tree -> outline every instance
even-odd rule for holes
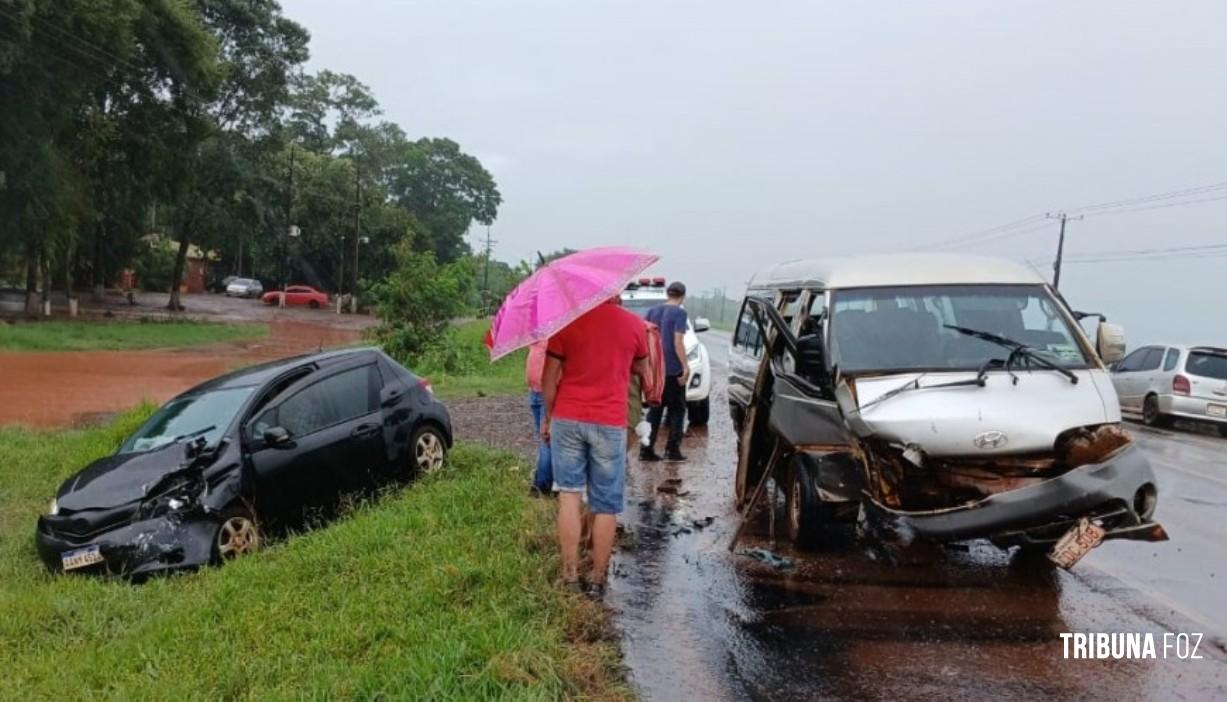
[[[416,251],[406,242],[396,248],[397,267],[386,279],[372,286],[371,291],[381,323],[375,330],[375,336],[390,354],[405,360],[415,358],[433,344],[444,338],[453,320],[468,311],[466,303],[474,286],[473,271],[468,261],[459,261],[439,266],[431,252]]]
[[[401,145],[398,160],[388,168],[389,189],[391,197],[418,220],[430,237],[431,246],[439,261],[450,262],[470,252],[464,237],[473,221],[487,225],[493,223],[502,200],[493,178],[475,157],[462,152],[457,143],[448,139],[423,139]]]
[[[58,259],[69,289],[82,229],[90,229],[108,220],[131,219],[132,211],[142,209],[147,189],[160,180],[145,156],[155,149],[125,148],[154,143],[163,135],[171,137],[182,132],[159,121],[159,128],[150,130],[148,120],[168,115],[170,106],[192,91],[208,91],[214,54],[211,41],[191,9],[174,0],[117,0],[105,3],[53,3],[48,0],[16,0],[0,5],[0,23],[11,31],[0,34],[0,94],[5,95],[5,109],[0,112],[0,173],[22,173],[21,179],[5,178],[0,198],[0,244],[22,246],[26,251],[28,307],[36,276],[42,278],[45,291],[49,283],[52,256]]]
[[[279,147],[280,113],[287,102],[292,70],[307,60],[307,30],[283,16],[275,0],[196,0],[196,7],[206,27],[217,38],[221,80],[215,98],[185,100],[184,110],[208,122],[209,133],[199,146],[182,155],[190,174],[175,202],[175,234],[179,242],[168,307],[180,310],[179,286],[192,240],[207,248],[236,227],[256,226],[268,208],[251,200],[258,174],[257,165],[268,151]],[[217,178],[215,167],[232,175],[233,179]],[[279,226],[287,228],[291,223],[288,211]],[[241,204],[235,212],[226,209]]]

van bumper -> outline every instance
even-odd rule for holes
[[[1136,445],[1130,445],[1106,461],[1082,466],[1041,483],[993,495],[963,506],[929,511],[896,510],[865,499],[866,516],[906,542],[914,536],[940,541],[959,541],[986,537],[999,546],[1048,544],[1055,542],[1081,518],[1088,517],[1100,524],[1107,532],[1105,538],[1163,541],[1168,538],[1162,527],[1151,519],[1157,497],[1154,473],[1147,458]]]

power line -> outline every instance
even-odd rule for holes
[[[1035,215],[1006,224],[940,241],[918,247],[918,249],[933,249],[944,248],[970,242],[971,240],[1001,232],[1006,236],[1022,232],[1013,232],[1009,230],[1044,219],[1044,215]],[[987,240],[991,240],[1000,237],[990,236]]]
[[[1195,195],[1227,188],[1227,182],[1223,182],[1178,190],[1159,194],[1109,202],[1067,209],[1066,212],[1077,212],[1082,213],[1094,210],[1109,209],[1151,202]]]
[[[1065,209],[1065,213],[1076,213],[1086,217],[1093,217],[1183,206],[1222,200],[1227,200],[1227,195],[1192,199],[1184,199],[1177,202],[1162,202],[1166,200],[1172,200],[1227,189],[1227,182],[1220,182],[1157,194]],[[1037,214],[1026,218],[994,227],[919,246],[912,250],[933,250],[985,243],[1028,233],[1044,227],[1019,228],[1046,218],[1046,214]]]
[[[1227,200],[1227,194],[1222,196],[1203,198],[1178,202],[1121,209],[1103,211],[1090,213],[1083,215],[1086,217],[1095,217],[1104,215],[1119,214],[1149,210],[1159,209],[1189,205],[1222,200]]]

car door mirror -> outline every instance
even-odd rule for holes
[[[289,432],[285,428],[278,426],[265,429],[261,437],[267,446],[276,447],[284,446],[290,442],[291,436]]]
[[[694,331],[697,333],[708,331],[711,327],[710,320],[704,317],[699,317],[694,320]]]
[[[1119,361],[1125,356],[1126,344],[1125,334],[1122,326],[1101,321],[1097,327],[1096,338],[1096,350],[1102,361],[1111,364]]]

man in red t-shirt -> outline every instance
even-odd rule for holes
[[[558,524],[564,584],[571,589],[580,590],[578,570],[581,529],[581,494],[587,489],[589,510],[593,513],[592,540],[593,570],[585,593],[594,600],[604,596],[606,573],[616,530],[616,515],[622,511],[626,461],[627,390],[632,372],[642,378],[646,376],[647,341],[643,320],[618,306],[616,299],[603,303],[571,323],[549,340],[543,383],[546,410],[540,433],[550,443],[554,480],[560,491]]]

